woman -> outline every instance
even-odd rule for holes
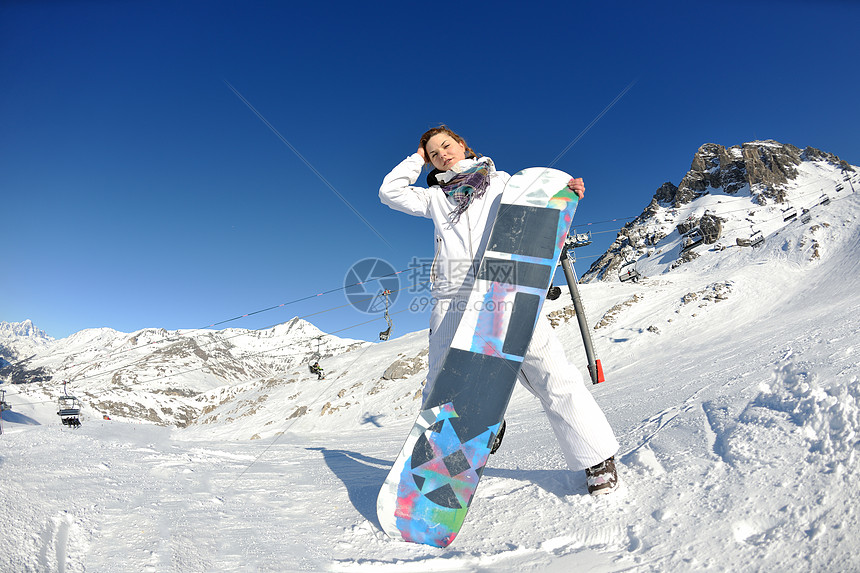
[[[423,133],[417,151],[399,164],[385,177],[379,192],[382,202],[395,210],[432,219],[434,223],[436,251],[431,273],[434,302],[430,322],[429,370],[423,396],[426,400],[459,323],[499,205],[502,192],[511,175],[496,170],[491,159],[477,156],[461,137],[444,125]],[[567,362],[563,349],[545,316],[541,315],[518,377],[519,381],[540,400],[558,440],[569,468],[574,471],[585,469],[589,494],[614,492],[618,483],[613,456],[619,447],[605,416],[584,384],[579,371]],[[427,178],[429,188],[414,186],[424,166],[430,164],[433,168]],[[585,189],[583,179],[572,179],[568,185],[582,199]]]

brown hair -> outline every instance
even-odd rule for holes
[[[441,133],[445,133],[453,138],[458,142],[464,145],[467,158],[472,157],[478,157],[478,155],[471,149],[463,138],[455,133],[450,128],[443,124],[439,126],[432,128],[424,133],[419,140],[419,144],[425,153],[425,165],[431,164],[426,147],[428,141],[434,136]]]

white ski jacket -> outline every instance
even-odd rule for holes
[[[487,227],[495,218],[502,193],[510,175],[505,172],[490,170],[490,181],[484,196],[474,200],[456,223],[452,222],[451,214],[457,204],[437,185],[427,188],[413,186],[421,173],[424,162],[419,154],[415,153],[398,164],[384,179],[379,191],[382,203],[396,210],[412,215],[430,218],[435,225],[435,255],[431,273],[432,288],[431,292],[435,298],[452,298],[462,289],[470,289],[488,239]],[[465,159],[440,177],[451,176],[475,164],[476,159]]]

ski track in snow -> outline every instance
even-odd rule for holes
[[[271,392],[270,404],[301,391],[317,397],[308,415],[286,420],[295,407],[291,401],[274,423],[252,416],[183,431],[139,423],[86,419],[78,431],[60,427],[51,404],[16,407],[0,439],[0,572],[223,571],[655,571],[745,570],[760,571],[847,571],[860,569],[860,491],[856,470],[860,436],[860,386],[856,355],[860,316],[856,285],[860,262],[857,219],[844,214],[844,224],[831,226],[830,256],[814,264],[785,264],[781,242],[769,242],[757,264],[722,265],[720,278],[734,281],[728,300],[692,307],[679,302],[686,293],[701,290],[716,279],[695,265],[641,284],[582,285],[590,321],[640,291],[641,299],[620,311],[612,324],[595,332],[595,344],[608,381],[592,388],[622,443],[617,459],[623,488],[616,494],[595,498],[586,494],[583,472],[568,472],[537,401],[518,387],[507,416],[508,430],[502,448],[490,461],[463,529],[451,548],[439,549],[389,540],[378,528],[375,507],[377,492],[413,420],[420,375],[384,383],[372,381],[398,356],[415,357],[424,346],[425,335],[411,335],[331,360],[333,374],[323,383],[309,377]],[[557,329],[575,365],[585,364],[575,320]],[[829,213],[860,213],[857,198],[850,198]],[[15,387],[15,400],[24,404],[28,389]],[[562,299],[547,305],[547,312],[563,307]],[[340,409],[320,415],[324,402]],[[658,323],[659,335],[646,330]]]

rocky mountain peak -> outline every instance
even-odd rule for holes
[[[37,328],[30,319],[20,322],[8,322],[0,321],[0,338],[10,338],[17,337],[30,338],[44,340],[53,340],[45,332]]]
[[[769,200],[784,202],[783,186],[798,175],[796,167],[803,161],[803,152],[795,146],[770,140],[745,143],[727,148],[719,144],[707,143],[701,146],[694,155],[690,169],[677,187],[668,182],[656,191],[654,198],[663,206],[676,207],[687,204],[706,193],[711,189],[721,189],[728,194],[735,194],[747,186],[752,193],[759,195],[758,204],[766,204]],[[824,157],[823,153],[808,147],[816,157]]]
[[[856,175],[857,169],[833,154],[810,147],[804,149],[772,140],[759,140],[729,147],[707,142],[694,153],[690,169],[677,185],[668,181],[657,189],[650,203],[641,214],[619,231],[616,240],[583,277],[584,282],[595,280],[614,280],[620,267],[643,256],[660,252],[664,261],[668,256],[674,268],[699,256],[695,251],[678,246],[685,242],[695,242],[701,236],[703,244],[714,245],[723,235],[723,224],[734,218],[729,227],[735,230],[748,227],[756,221],[752,213],[766,206],[774,213],[761,212],[759,218],[782,219],[781,211],[789,211],[793,206],[789,196],[796,189],[813,185],[822,190],[829,188],[835,191],[840,181],[847,181]],[[727,209],[720,205],[736,199],[748,201],[748,209],[735,209],[727,213],[728,219],[718,213]],[[819,197],[794,197],[812,205]],[[804,163],[817,168],[803,168]]]

